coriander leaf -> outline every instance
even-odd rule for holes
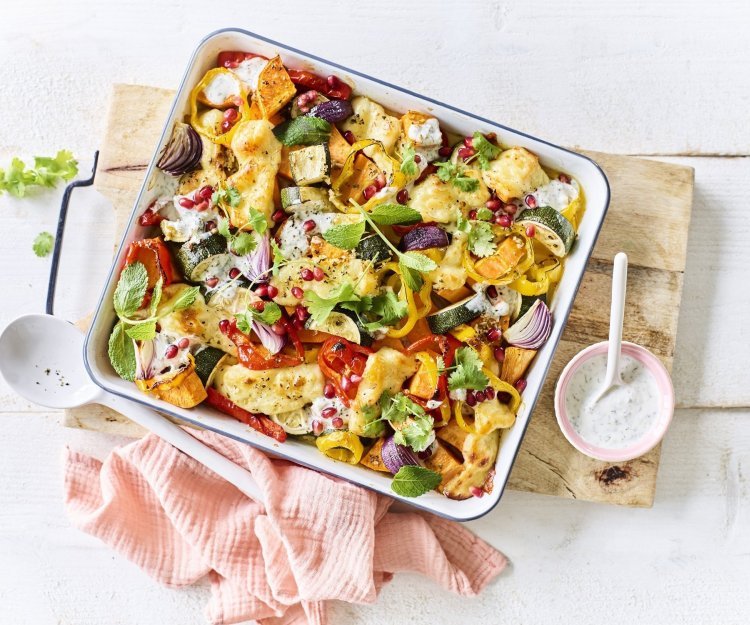
[[[108,355],[111,363],[117,374],[122,378],[129,381],[135,380],[136,364],[135,353],[133,341],[126,333],[122,322],[118,322],[113,329],[108,342]]]
[[[461,165],[448,161],[433,163],[438,169],[436,174],[441,181],[445,182],[449,182],[454,186],[465,192],[471,192],[476,190],[479,185],[478,179],[464,175],[465,168]]]
[[[438,487],[443,477],[438,473],[417,465],[406,465],[401,467],[394,477],[391,483],[391,489],[397,494],[404,497],[418,497]]]
[[[241,198],[240,192],[234,186],[225,186],[214,191],[211,197],[211,200],[214,205],[227,204],[232,207],[236,207],[239,205]]]
[[[434,421],[430,415],[424,414],[424,415],[408,418],[400,428],[395,431],[394,436],[394,442],[400,445],[406,446],[418,453],[428,448],[431,442]]]
[[[361,222],[350,224],[344,224],[334,225],[323,233],[323,238],[328,242],[341,249],[350,250],[355,248],[359,242],[364,232],[366,223],[362,220]]]
[[[229,224],[229,220],[223,217],[218,219],[219,221],[217,229],[219,233],[227,239],[231,239],[233,235],[230,230]]]
[[[457,212],[457,230],[461,232],[468,233],[471,229],[471,225],[469,221],[465,218],[459,209]]]
[[[474,133],[472,143],[477,155],[477,160],[481,169],[485,170],[489,168],[489,162],[499,156],[501,149],[493,144],[483,135],[478,131]]]
[[[229,244],[231,251],[240,256],[243,256],[249,254],[254,251],[257,245],[257,239],[249,232],[239,232],[230,240]]]
[[[422,253],[410,251],[402,254],[400,254],[400,263],[406,266],[421,272],[430,272],[437,268],[437,263]]]
[[[380,402],[382,410],[382,419],[389,421],[396,431],[394,435],[394,441],[398,444],[410,447],[417,452],[424,451],[429,445],[434,422],[421,406],[402,393],[392,396],[387,391],[381,395]]]
[[[259,311],[254,309],[248,309],[248,313],[252,315],[253,320],[256,320],[270,326],[279,321],[282,315],[280,307],[274,302],[266,302],[263,311]]]
[[[155,316],[162,296],[163,279],[160,277],[154,287],[152,293],[151,300],[149,305],[150,309],[150,316]]]
[[[437,369],[438,367],[438,373],[441,375],[446,372],[446,367],[444,357],[439,355],[436,359]]]
[[[194,303],[199,292],[199,287],[188,287],[190,288],[183,289],[174,300],[170,303],[170,312],[188,308]]]
[[[479,185],[479,181],[477,179],[466,176],[460,175],[451,180],[452,184],[464,192],[471,192],[476,191]]]
[[[126,329],[126,333],[131,339],[138,340],[152,340],[156,335],[156,321],[151,321],[134,325]]]
[[[475,222],[472,226],[468,236],[467,243],[469,250],[477,256],[482,257],[486,257],[491,255],[495,252],[496,248],[494,241],[494,235],[490,224],[486,222]]]
[[[401,300],[391,291],[385,291],[385,292],[372,298],[370,312],[379,317],[375,323],[366,324],[366,327],[372,325],[372,330],[376,329],[383,326],[389,326],[394,324],[408,314],[408,306],[406,302]]]
[[[466,346],[458,349],[455,354],[455,369],[450,375],[448,379],[448,390],[468,389],[483,390],[490,383],[487,377],[482,371],[483,365],[482,361],[476,351],[470,347]]]
[[[245,313],[239,313],[235,315],[237,328],[242,332],[246,334],[250,333],[252,329],[252,318],[248,318],[248,315]]]
[[[307,116],[301,116],[285,122],[274,128],[273,132],[277,139],[286,146],[303,145],[312,145],[327,142],[331,132],[331,126],[329,122],[320,118]]]
[[[493,213],[487,207],[482,207],[477,210],[477,220],[484,221],[489,221],[493,217]]]
[[[403,393],[398,393],[394,395],[387,391],[384,391],[379,400],[382,411],[382,418],[393,424],[401,424],[405,422],[408,417],[422,417],[426,414],[423,408]]]
[[[252,207],[249,207],[248,216],[248,222],[257,233],[262,235],[268,228],[268,222],[265,215],[260,211]]]
[[[287,260],[281,251],[279,247],[274,238],[271,238],[270,243],[272,251],[273,258],[273,262],[271,270],[273,276],[278,276],[280,267],[285,264]]]
[[[378,204],[368,215],[377,225],[390,225],[401,224],[405,225],[414,224],[422,221],[422,217],[419,212],[405,205],[390,203]]]
[[[148,283],[148,274],[144,265],[139,262],[135,262],[128,265],[124,268],[120,275],[113,298],[115,311],[121,317],[131,317],[140,307],[146,294]]]
[[[415,159],[416,152],[413,146],[407,145],[402,152],[402,162],[399,169],[406,175],[412,177],[417,176],[419,172],[419,169]]]
[[[336,290],[332,291],[328,298],[324,298],[312,291],[306,291],[304,299],[307,305],[309,311],[315,323],[320,324],[324,322],[336,306],[342,302],[351,301],[358,301],[360,298],[354,293],[354,286],[348,283],[343,283]]]
[[[50,233],[45,231],[39,233],[35,238],[32,245],[32,248],[37,257],[47,257],[51,252],[54,245],[54,236]]]
[[[399,262],[399,270],[401,274],[401,278],[408,288],[415,292],[421,289],[423,285],[423,279],[420,273],[400,261]]]
[[[77,162],[69,151],[60,150],[55,157],[35,157],[35,169],[27,169],[23,161],[17,158],[12,159],[10,166],[7,170],[0,169],[0,195],[4,190],[19,198],[24,197],[29,186],[38,186],[53,187],[60,180],[70,180],[78,173]]]

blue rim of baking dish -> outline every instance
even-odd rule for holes
[[[608,211],[611,195],[608,178],[599,164],[592,159],[582,154],[475,114],[404,88],[244,29],[227,27],[209,33],[198,43],[191,56],[177,90],[178,95],[183,88],[197,56],[203,45],[216,36],[225,33],[239,33],[336,68],[422,100],[546,145],[586,161],[596,169],[604,182],[606,193],[603,212],[597,225],[593,243],[585,259],[588,264]],[[94,383],[105,391],[156,410],[153,404],[145,399],[137,399],[110,387],[99,379],[91,367],[87,356],[89,341],[103,306],[103,302],[116,269],[119,255],[131,229],[133,220],[148,182],[147,174],[135,201],[128,224],[123,233],[116,256],[106,280],[90,328],[85,337],[83,351],[84,365]],[[556,315],[558,322],[562,316],[563,323],[556,323],[553,329],[554,340],[552,354],[544,366],[540,390],[529,404],[528,414],[510,465],[511,469],[515,463],[532,415],[548,373],[585,273],[585,268],[575,285],[574,294],[567,306]],[[492,506],[486,510],[472,517],[456,517],[419,504],[417,499],[409,499],[393,496],[397,501],[401,501],[420,510],[448,519],[460,522],[468,522],[482,517],[493,511],[503,497],[511,471],[509,471]],[[253,442],[215,427],[208,426],[201,422],[160,407],[158,411],[180,420],[249,445],[256,446]],[[313,466],[280,452],[273,452],[261,447],[262,451],[271,453],[312,470],[350,481],[335,472]],[[373,487],[357,482],[352,483],[381,495],[388,495]],[[145,173],[151,173],[158,154],[156,149]],[[176,95],[166,119],[171,120],[178,102]],[[168,129],[166,122],[157,145],[162,145]]]

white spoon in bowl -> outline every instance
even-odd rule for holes
[[[614,387],[622,385],[622,381],[620,373],[620,360],[627,277],[628,257],[623,251],[614,256],[613,271],[610,322],[608,344],[607,367],[603,386],[590,402],[591,407]]]
[[[32,402],[52,408],[70,408],[92,403],[105,405],[124,415],[203,464],[228,481],[249,497],[262,505],[263,499],[260,489],[250,473],[193,437],[181,428],[143,405],[106,392],[94,384],[83,365],[83,334],[70,323],[50,315],[30,314],[16,319],[7,326],[0,336],[0,373],[15,392]]]

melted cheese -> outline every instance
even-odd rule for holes
[[[453,240],[447,249],[443,258],[439,263],[437,268],[428,274],[429,279],[432,281],[434,290],[452,290],[457,289],[463,286],[467,279],[468,275],[463,265],[463,257],[466,244],[466,234],[462,232],[458,231],[453,234]]]
[[[490,167],[481,173],[483,179],[487,186],[493,189],[503,202],[507,202],[514,198],[522,198],[528,193],[547,184],[550,180],[542,168],[537,157],[526,149],[519,147],[514,147],[502,152],[498,158],[490,162]]]
[[[342,132],[348,131],[352,132],[357,140],[371,139],[380,141],[388,154],[392,154],[400,134],[400,126],[398,118],[388,115],[381,105],[363,96],[357,96],[352,101],[353,115],[343,122],[341,126]],[[371,147],[364,150],[366,155],[374,160],[381,170],[390,170],[392,166],[385,158],[382,152]]]
[[[420,212],[424,221],[433,221],[441,223],[450,223],[455,221],[457,209],[465,213],[468,209],[482,207],[491,196],[478,171],[471,169],[465,169],[465,175],[477,179],[479,184],[476,190],[471,192],[463,191],[449,182],[443,182],[434,174],[429,176],[419,184],[415,186],[411,194],[410,207]]]

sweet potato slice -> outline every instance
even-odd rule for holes
[[[512,385],[522,378],[536,354],[537,350],[526,349],[517,347],[507,347],[505,351],[505,358],[503,362],[500,377],[504,381]]]
[[[352,174],[340,188],[339,193],[342,202],[348,204],[350,199],[354,199],[358,203],[362,203],[364,199],[363,192],[366,187],[373,183],[380,173],[380,171],[373,161],[359,153],[355,158],[354,165],[354,170]]]
[[[276,56],[268,61],[258,77],[258,86],[253,98],[264,119],[272,120],[275,114],[283,108],[292,98],[296,92],[296,88],[285,69],[280,57]]]
[[[194,369],[182,379],[179,384],[171,385],[167,383],[165,391],[156,386],[151,393],[161,399],[176,406],[184,408],[190,408],[197,405],[206,399],[207,395],[206,391],[201,380]]]
[[[382,458],[382,449],[385,438],[379,438],[376,442],[363,456],[360,461],[361,464],[373,470],[388,473],[390,472],[385,465]]]
[[[485,277],[491,279],[496,279],[502,277],[515,267],[516,267],[525,254],[525,246],[523,240],[519,237],[511,235],[503,241],[493,255],[483,258],[475,263],[476,272]]]

